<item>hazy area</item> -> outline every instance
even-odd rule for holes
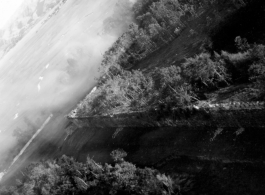
[[[13,48],[9,52],[0,62],[0,140],[1,144],[0,153],[0,167],[6,159],[6,151],[16,144],[16,140],[12,135],[14,129],[19,128],[26,132],[29,125],[36,127],[36,131],[40,127],[50,114],[60,115],[59,119],[53,121],[52,129],[48,131],[56,131],[56,128],[60,128],[59,124],[63,123],[64,117],[88,91],[94,86],[98,68],[105,50],[115,41],[118,35],[109,35],[103,32],[103,21],[112,15],[117,1],[101,0],[68,0],[62,7],[57,15],[52,18],[42,26],[40,22]]]

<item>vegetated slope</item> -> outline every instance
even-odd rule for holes
[[[14,130],[18,128],[22,129],[22,134],[31,128],[25,122],[26,117],[35,125],[35,132],[42,124],[49,114],[53,113],[54,116],[48,125],[33,143],[25,153],[12,168],[10,175],[20,168],[24,167],[32,160],[41,158],[38,150],[40,145],[47,149],[50,145],[54,145],[53,150],[46,153],[47,156],[59,149],[56,145],[61,138],[65,136],[65,132],[62,130],[68,123],[64,116],[73,108],[76,104],[95,84],[94,78],[97,74],[97,70],[101,60],[102,54],[115,40],[117,35],[110,36],[102,34],[103,30],[102,22],[111,15],[116,6],[116,1],[107,1],[103,0],[95,2],[83,0],[79,1],[69,0],[63,5],[58,13],[43,25],[39,24],[34,27],[12,50],[10,50],[0,62],[0,69],[1,79],[0,90],[2,94],[0,98],[1,106],[0,118],[1,134],[0,138],[2,145],[0,150],[1,156],[1,171],[7,168],[18,153],[25,143],[25,140],[17,146],[16,143],[16,138],[12,136]]]
[[[226,16],[238,9],[235,5],[230,2],[224,1],[219,1],[215,4],[204,7],[198,10],[198,15],[192,17],[184,16],[180,18],[184,26],[177,38],[160,48],[143,59],[139,62],[135,64],[133,68],[138,69],[142,69],[145,71],[149,71],[156,67],[166,67],[172,65],[176,65],[178,66],[185,61],[185,58],[193,57],[194,55],[199,53],[203,51],[204,45],[208,43],[209,39],[209,35],[210,31],[216,27]]]
[[[71,115],[97,115],[115,112],[122,112],[139,110],[149,108],[162,103],[173,104],[180,106],[185,106],[197,100],[205,100],[206,96],[205,92],[209,91],[232,84],[239,78],[246,83],[253,75],[249,68],[257,62],[263,62],[262,46],[250,46],[245,48],[245,51],[250,54],[244,62],[245,66],[236,65],[231,58],[227,59],[230,53],[216,53],[213,48],[212,40],[216,29],[221,28],[218,24],[222,21],[230,20],[225,18],[229,15],[239,14],[237,10],[242,11],[243,7],[253,6],[253,1],[236,1],[230,2],[224,1],[215,1],[202,3],[185,1],[178,2],[167,0],[169,1],[150,1],[148,6],[139,11],[139,7],[141,3],[136,3],[134,10],[136,22],[130,25],[128,31],[121,36],[105,54],[103,59],[101,71],[102,75],[98,83],[98,90],[88,96]],[[245,39],[238,36],[236,40],[239,47]],[[257,50],[259,50],[261,56],[257,57]],[[242,51],[238,48],[239,56]],[[234,36],[233,44],[236,44]],[[245,75],[241,75],[243,71]]]

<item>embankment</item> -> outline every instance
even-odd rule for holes
[[[111,162],[110,153],[113,149],[121,148],[128,152],[127,160],[142,166],[148,166],[156,168],[169,174],[184,173],[193,174],[198,178],[197,187],[199,191],[218,194],[226,193],[229,188],[231,194],[235,194],[248,191],[252,194],[265,193],[264,179],[265,173],[265,111],[264,106],[259,103],[250,104],[246,103],[240,104],[235,104],[228,108],[227,105],[220,105],[210,108],[183,110],[179,110],[174,113],[169,113],[162,115],[160,111],[120,114],[109,116],[70,118],[73,121],[72,126],[74,130],[65,141],[61,148],[61,152],[68,155],[73,156],[80,161],[85,161],[88,155],[97,161],[102,162]]]

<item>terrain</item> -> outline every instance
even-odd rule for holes
[[[193,190],[182,194],[264,194],[264,189],[264,130],[264,45],[264,30],[257,17],[264,17],[264,3],[260,1],[238,1],[228,2],[216,1],[197,6],[196,2],[184,1],[178,23],[177,31],[171,16],[172,2],[178,4],[174,1],[153,1],[159,3],[134,11],[139,14],[136,20],[137,25],[130,25],[124,34],[114,29],[121,20],[107,11],[111,6],[115,7],[115,3],[103,1],[91,4],[84,1],[73,2],[69,0],[56,16],[24,39],[3,59],[5,63],[16,53],[27,44],[41,44],[27,51],[32,54],[36,51],[36,59],[31,57],[31,61],[22,61],[25,65],[29,63],[35,64],[40,61],[41,65],[32,74],[27,73],[27,81],[35,80],[36,94],[48,95],[40,109],[41,117],[39,125],[53,112],[52,119],[3,177],[3,185],[15,184],[14,177],[24,179],[23,169],[32,162],[45,162],[51,159],[57,159],[59,164],[62,155],[73,156],[76,161],[89,164],[88,156],[92,157],[93,167],[105,170],[93,160],[102,163],[117,163],[109,155],[114,149],[121,148],[128,152],[127,160],[141,167],[149,166],[178,179],[179,185],[183,175],[190,177],[195,184]],[[89,192],[90,188],[98,177],[92,172],[96,179],[92,181],[86,180],[89,176],[73,171],[70,181],[79,194]],[[24,93],[32,94],[29,105],[41,105],[43,97],[39,100],[29,88]],[[115,167],[126,175],[133,168],[123,164],[123,158]],[[72,27],[65,27],[62,23],[78,24],[86,21],[87,16],[88,29],[83,26],[71,31]],[[98,12],[98,18],[84,6],[92,5],[106,11]],[[6,79],[9,71],[13,74],[19,67],[13,69],[3,68]],[[156,177],[169,189],[168,178]],[[101,75],[97,81],[93,80],[101,63]],[[101,21],[109,16],[110,25],[102,26]],[[56,34],[54,39],[47,40],[48,32]],[[163,16],[172,20],[161,19],[161,10],[165,12]],[[38,58],[42,54],[48,54],[48,58]],[[163,5],[169,3],[167,13]],[[26,186],[17,185],[19,191]],[[52,74],[54,70],[63,71]],[[16,80],[12,77],[12,82],[16,84]],[[49,81],[45,86],[45,77]],[[125,184],[133,188],[134,184]],[[180,184],[178,193],[182,193]],[[7,93],[7,97],[15,96]],[[22,60],[20,55],[17,62]],[[45,72],[40,71],[44,66]],[[87,32],[91,26],[91,33]],[[28,82],[22,86],[29,86]],[[51,182],[51,186],[58,186]],[[96,25],[90,23],[97,21]],[[110,32],[105,34],[107,28]],[[33,116],[28,115],[32,121]],[[114,193],[119,194],[122,190]],[[159,29],[156,35],[155,30]]]
[[[53,122],[49,128],[45,128],[46,132],[42,140],[47,140],[57,134],[60,138],[64,133],[54,130],[63,128],[67,122],[64,117],[76,104],[95,84],[95,78],[102,54],[112,43],[115,39],[115,35],[102,35],[103,28],[102,24],[103,20],[111,15],[116,2],[112,2],[98,1],[96,4],[91,1],[69,1],[63,5],[58,14],[53,17],[44,24],[39,23],[11,50],[5,56],[0,62],[1,76],[1,82],[0,86],[1,92],[1,140],[4,144],[1,148],[1,160],[2,170],[7,168],[6,162],[11,162],[13,158],[21,148],[12,149],[17,140],[12,135],[14,129],[18,128],[23,132],[30,128],[37,130],[50,114],[54,114]],[[30,150],[33,151],[39,146],[35,146]],[[99,6],[101,10],[98,13]]]

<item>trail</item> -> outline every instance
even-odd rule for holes
[[[53,116],[53,114],[51,114],[46,120],[43,124],[32,137],[28,142],[22,149],[19,154],[15,157],[8,169],[7,172],[12,166],[24,152],[28,147],[31,143],[43,129],[47,124]]]

